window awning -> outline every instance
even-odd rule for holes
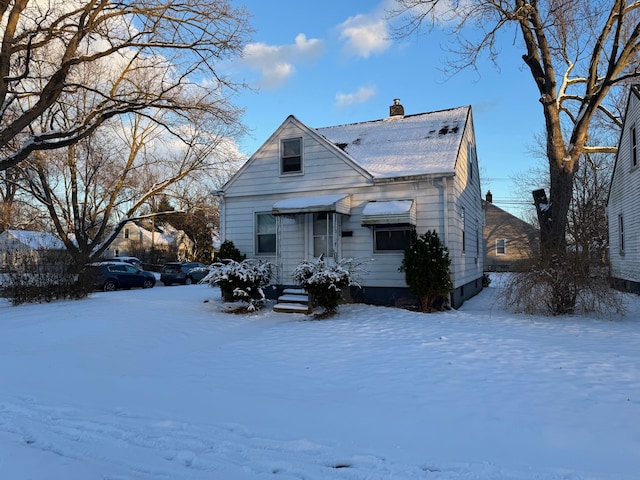
[[[412,200],[397,200],[393,201],[376,201],[368,202],[365,206],[362,215],[362,225],[378,225],[405,224],[416,225],[416,213],[415,202]]]
[[[348,215],[350,213],[351,201],[351,196],[348,194],[335,194],[333,195],[326,195],[303,197],[296,197],[283,200],[277,202],[272,206],[272,215],[287,215],[317,212],[334,212]]]

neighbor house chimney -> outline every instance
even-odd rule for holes
[[[398,98],[394,99],[394,104],[389,107],[390,111],[390,116],[404,116],[404,109],[402,105],[400,104],[400,100],[401,99]]]
[[[489,191],[487,191],[486,196],[486,202],[488,203],[492,203],[492,193]]]

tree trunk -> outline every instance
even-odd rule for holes
[[[551,186],[549,199],[546,209],[538,209],[538,218],[540,225],[540,234],[541,254],[546,257],[564,251],[566,247],[566,237],[567,217],[572,197],[574,173],[557,167],[553,159],[550,159]]]

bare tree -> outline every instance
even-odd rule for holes
[[[233,8],[230,0],[119,0],[6,0],[0,2],[0,22],[3,32],[0,50],[0,171],[17,165],[33,153],[68,147],[89,136],[108,120],[122,115],[135,114],[170,129],[185,122],[166,122],[166,115],[158,115],[159,111],[169,112],[174,117],[212,116],[225,124],[236,123],[240,112],[229,104],[225,90],[240,87],[218,73],[216,68],[218,61],[240,53],[248,32],[247,13],[243,8]],[[86,100],[81,107],[69,100],[77,96]],[[36,163],[46,163],[49,155],[37,155]],[[174,135],[183,136],[182,130],[173,130]]]
[[[37,152],[21,165],[30,193],[48,212],[56,232],[79,265],[98,258],[118,234],[126,221],[151,215],[145,208],[150,199],[163,193],[172,186],[191,177],[207,177],[216,171],[218,165],[226,166],[230,161],[217,147],[227,139],[220,132],[229,132],[207,122],[199,125],[194,121],[182,134],[181,138],[191,138],[178,149],[169,142],[158,122],[141,115],[129,115],[105,125],[91,136],[65,149]]]
[[[460,40],[452,67],[454,71],[466,68],[477,68],[478,61],[484,53],[497,65],[503,33],[518,38],[523,51],[522,59],[538,89],[545,126],[545,148],[550,179],[549,194],[544,205],[538,205],[542,250],[547,255],[564,255],[569,207],[571,203],[575,176],[582,162],[587,161],[593,153],[615,153],[616,146],[593,144],[590,140],[590,130],[595,122],[620,123],[620,118],[611,107],[616,88],[636,80],[640,75],[638,66],[640,43],[640,1],[618,0],[414,0],[396,0],[397,6],[392,15],[408,14],[408,20],[397,32],[405,36],[423,26],[440,27],[443,17]]]

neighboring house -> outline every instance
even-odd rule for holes
[[[390,109],[390,116],[380,120],[323,128],[310,128],[291,114],[219,192],[222,239],[231,240],[247,257],[272,261],[277,267],[277,281],[279,288],[292,285],[291,273],[302,260],[322,255],[330,259],[352,258],[372,259],[366,266],[368,273],[359,280],[363,288],[352,292],[354,300],[368,303],[390,305],[401,303],[409,297],[403,273],[398,272],[411,229],[420,234],[434,229],[449,250],[454,288],[450,300],[452,306],[457,307],[481,290],[483,269],[482,230],[483,217],[475,136],[470,106],[407,116],[397,99]]]
[[[41,263],[47,256],[54,260],[60,260],[60,255],[66,251],[66,247],[60,238],[52,233],[9,229],[0,233],[0,269],[5,270],[10,270],[26,262]]]
[[[488,191],[483,205],[485,216],[485,222],[483,230],[484,242],[484,271],[495,272],[513,271],[521,268],[539,252],[539,230],[528,223],[496,206],[492,202],[492,193]]]
[[[112,241],[108,248],[103,255],[104,257],[123,256],[140,256],[145,253],[158,252],[170,252],[174,251],[178,260],[184,260],[188,258],[193,249],[193,243],[183,230],[178,230],[169,224],[154,225],[150,223],[144,225],[140,222],[134,221],[128,221],[123,227],[116,238]]]
[[[630,86],[624,120],[610,186],[607,208],[608,215],[610,273],[615,287],[624,290],[640,293],[640,154],[639,150],[640,116],[640,86]]]

